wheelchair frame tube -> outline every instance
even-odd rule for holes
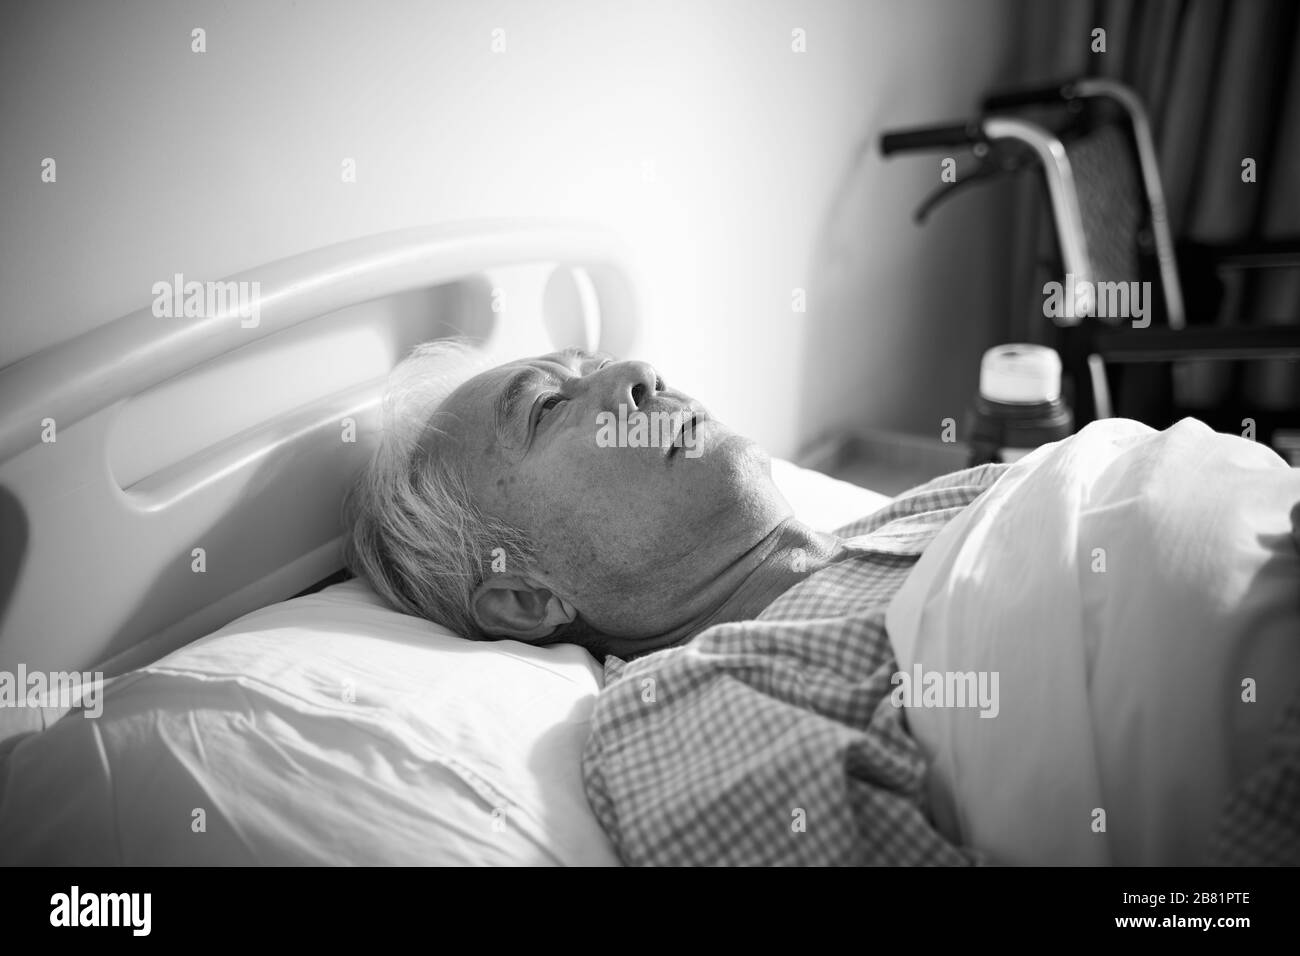
[[[1011,117],[993,116],[982,120],[983,132],[988,140],[1015,139],[1028,145],[1039,157],[1047,183],[1065,272],[1073,276],[1075,283],[1088,282],[1091,288],[1092,271],[1087,252],[1081,212],[1079,208],[1072,168],[1063,145],[1057,137],[1042,126]],[[1061,318],[1056,324],[1073,325],[1095,312],[1095,300],[1089,299],[1086,304],[1076,304],[1073,318]]]

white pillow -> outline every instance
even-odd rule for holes
[[[815,530],[830,532],[868,515],[890,503],[891,497],[842,480],[832,478],[820,472],[797,466],[785,460],[774,458],[771,462],[771,473],[774,484],[791,505],[797,518]]]
[[[615,864],[617,859],[583,797],[579,760],[600,675],[591,656],[576,646],[532,647],[515,642],[472,644],[420,619],[391,611],[360,582],[346,582],[318,593],[261,609],[151,665],[109,683],[98,720],[71,714],[46,732],[19,741],[0,771],[0,855],[5,863],[138,864]]]
[[[75,711],[48,729],[21,739],[0,760],[0,864],[617,864],[617,858],[584,798],[579,760],[602,670],[586,651],[572,645],[538,648],[515,642],[470,643],[424,620],[393,611],[362,582],[352,581],[259,610],[147,667],[108,682],[101,717],[88,720]],[[801,517],[825,531],[872,512],[889,498],[774,460],[774,478]]]

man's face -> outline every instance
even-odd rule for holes
[[[432,422],[450,441],[444,452],[462,455],[475,506],[527,533],[538,557],[531,579],[572,604],[587,622],[605,633],[625,637],[654,637],[683,622],[694,595],[789,516],[791,510],[772,483],[766,453],[709,416],[703,405],[665,384],[650,365],[572,350],[496,367],[466,382],[443,403]],[[687,432],[680,435],[672,426],[685,424]]]

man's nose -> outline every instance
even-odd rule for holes
[[[601,383],[601,400],[607,407],[626,406],[629,411],[638,409],[666,388],[663,380],[649,363],[638,361],[622,361],[607,366],[598,373]]]

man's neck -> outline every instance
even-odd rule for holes
[[[851,554],[836,536],[815,531],[789,517],[712,580],[706,589],[692,602],[692,613],[687,620],[658,637],[634,639],[602,636],[603,651],[625,659],[686,642],[707,628],[721,623],[754,619],[780,595],[809,575]]]

